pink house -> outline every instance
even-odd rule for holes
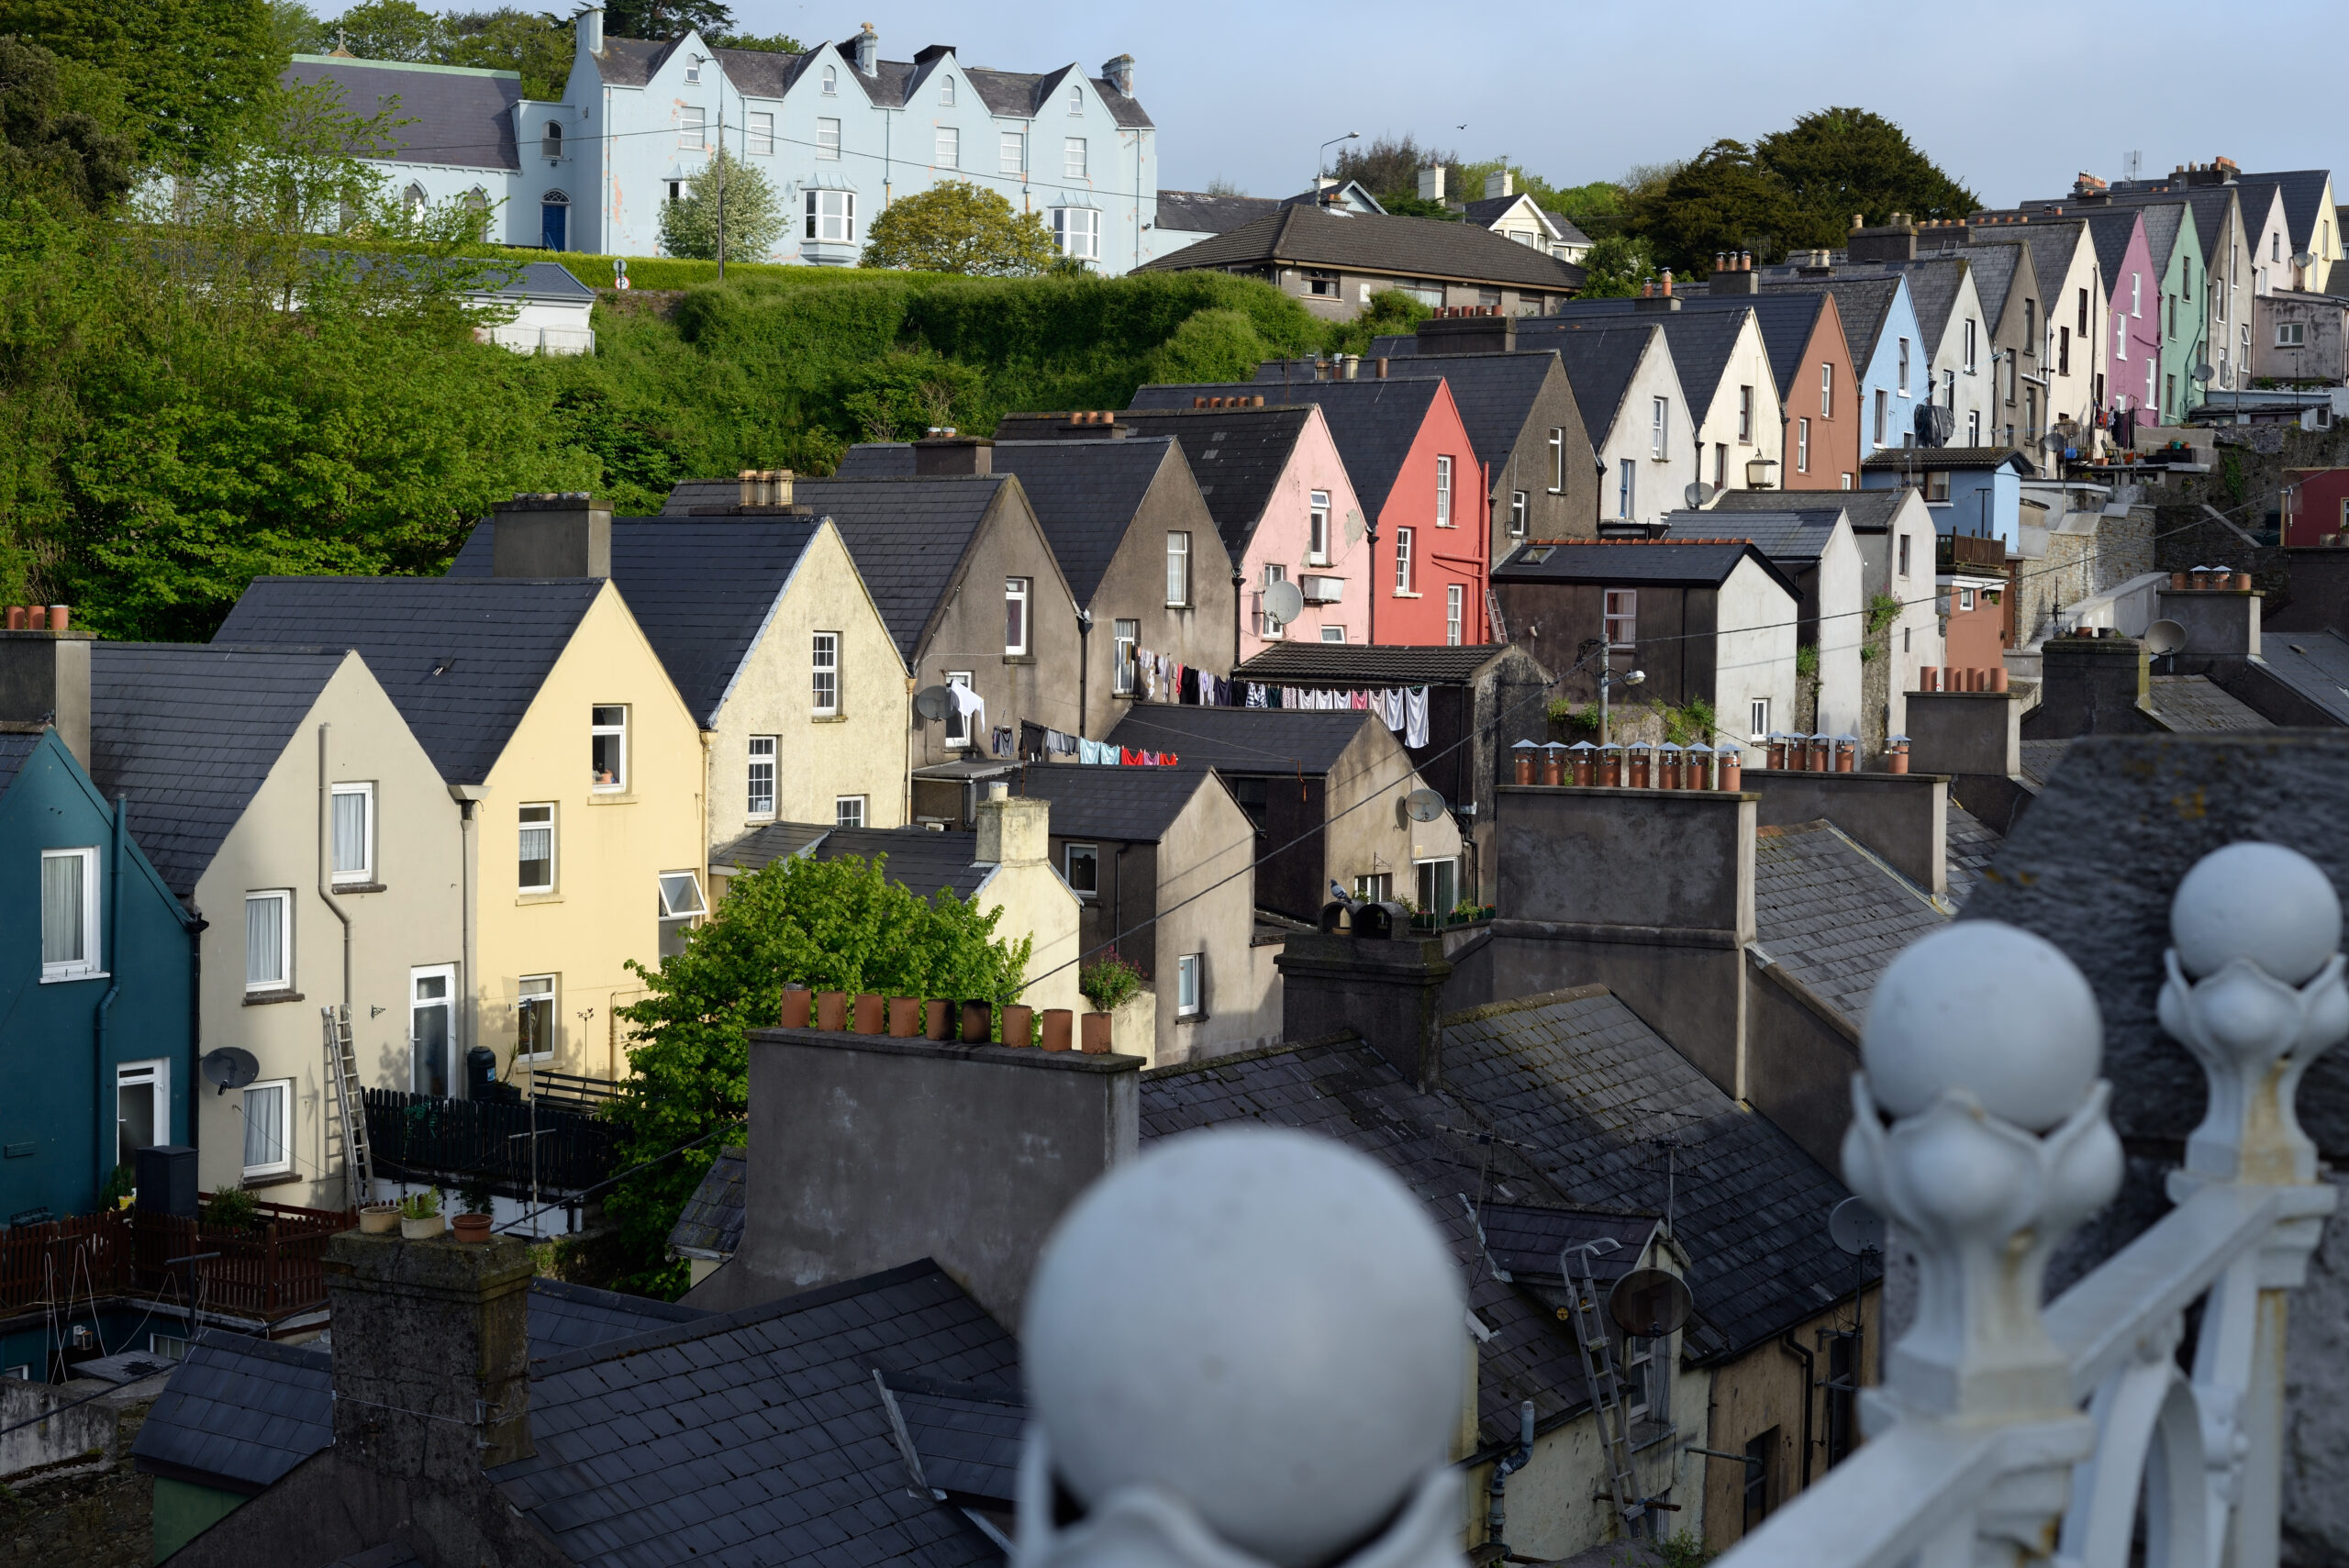
[[[1129,409],[1113,417],[1138,436],[1172,436],[1181,447],[1242,583],[1233,635],[1233,665],[1285,640],[1366,643],[1370,624],[1368,595],[1375,581],[1364,511],[1321,410],[1317,406],[1264,406],[1264,397],[1232,395],[1202,408]],[[1303,604],[1296,618],[1284,624],[1266,613],[1266,589],[1283,580],[1299,587]]]
[[[2108,305],[2106,340],[2100,345],[2099,410],[2133,415],[2140,424],[2158,422],[2161,417],[2161,350],[2162,297],[2160,278],[2153,264],[2142,209],[2130,208],[2090,213],[2087,219]]]

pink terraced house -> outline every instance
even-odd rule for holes
[[[2099,368],[2102,374],[2096,400],[2100,410],[2131,413],[2141,425],[2159,422],[2163,405],[2160,380],[2162,306],[2161,277],[2154,267],[2142,209],[2131,208],[2091,213],[2086,217],[2106,298],[2108,321]]]

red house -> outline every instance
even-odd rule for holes
[[[1304,381],[1294,384],[1161,384],[1140,387],[1130,406],[1136,410],[1215,406],[1215,400],[1261,400],[1263,406],[1319,406],[1366,517],[1342,519],[1348,539],[1375,531],[1368,584],[1314,575],[1307,593],[1366,594],[1371,642],[1388,645],[1473,645],[1490,641],[1486,595],[1489,573],[1488,476],[1480,465],[1449,385],[1442,376],[1397,374],[1352,380]],[[1215,481],[1208,463],[1194,465],[1203,491]]]
[[[2297,468],[2285,470],[2282,543],[2288,546],[2315,546],[2323,543],[2325,535],[2349,533],[2349,468]]]

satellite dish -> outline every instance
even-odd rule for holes
[[[1264,593],[1264,612],[1284,624],[1295,620],[1303,609],[1303,595],[1298,584],[1284,579],[1268,584]]]
[[[205,1082],[215,1084],[219,1094],[251,1084],[258,1077],[259,1062],[252,1053],[240,1048],[221,1047],[206,1053],[198,1063]]]
[[[1693,1298],[1685,1283],[1676,1275],[1653,1268],[1631,1271],[1616,1283],[1609,1294],[1607,1307],[1609,1317],[1628,1337],[1661,1339],[1679,1330],[1693,1312]]]
[[[1690,509],[1702,509],[1714,495],[1714,487],[1706,482],[1697,481],[1687,486],[1684,495],[1687,506]]]
[[[2215,379],[2215,371],[2209,363],[2198,363],[2190,373],[2193,380],[2198,384],[2206,384]]]
[[[1404,804],[1407,815],[1412,821],[1428,822],[1438,820],[1445,812],[1444,797],[1435,789],[1421,787],[1412,791],[1406,796]]]
[[[2144,639],[2148,653],[2157,656],[2173,654],[2184,651],[2188,641],[2187,629],[2181,623],[2173,619],[2155,619],[2147,627]]]
[[[2293,265],[2304,269],[2312,267],[2316,260],[2314,253],[2305,250],[2295,251],[2290,259]]]
[[[914,695],[913,703],[917,714],[925,720],[933,721],[943,720],[951,711],[952,702],[946,686],[940,684],[921,688]]]
[[[1884,1253],[1885,1228],[1883,1219],[1861,1198],[1854,1196],[1842,1200],[1831,1209],[1829,1218],[1829,1229],[1831,1238],[1840,1250],[1855,1256],[1870,1252]]]

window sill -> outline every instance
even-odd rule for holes
[[[43,974],[39,983],[44,984],[71,983],[85,981],[111,979],[110,972],[101,971],[87,971],[61,974]]]
[[[250,992],[244,995],[242,1005],[248,1006],[273,1005],[304,1001],[304,994],[288,988],[266,991]]]
[[[331,884],[328,891],[333,895],[354,894],[371,894],[387,891],[387,885],[379,882],[367,882],[363,883],[340,884]]]
[[[559,892],[551,891],[541,893],[527,893],[517,895],[516,903],[518,906],[526,906],[562,903],[565,896]]]
[[[1174,1021],[1178,1026],[1202,1023],[1208,1020],[1209,1015],[1203,1011],[1196,1011],[1188,1013],[1179,1013]]]
[[[283,1185],[297,1182],[303,1179],[299,1172],[291,1169],[281,1172],[243,1173],[240,1179],[240,1185],[249,1190],[256,1188]]]
[[[1420,592],[1413,591],[1396,590],[1392,596],[1400,599],[1418,599],[1425,596]]]
[[[639,798],[633,793],[617,792],[591,793],[587,805],[592,806],[636,804]]]
[[[848,716],[838,712],[812,714],[809,722],[818,724],[834,724],[845,722]]]
[[[1035,655],[1026,653],[1008,653],[1002,656],[1002,663],[1008,665],[1034,665],[1037,662]]]

